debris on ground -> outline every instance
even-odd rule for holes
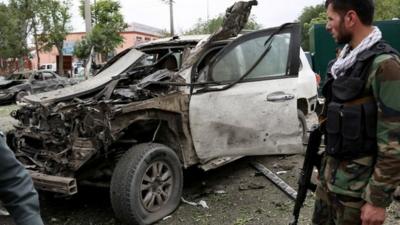
[[[251,162],[250,164],[256,169],[261,172],[272,182],[280,189],[285,193],[291,198],[294,200],[296,199],[297,194],[296,190],[295,190],[279,177],[274,173],[270,170],[261,164],[256,162]]]
[[[265,187],[266,186],[261,184],[255,183],[251,183],[247,184],[240,184],[239,187],[239,191],[251,190],[264,189]]]
[[[172,216],[170,215],[165,217],[162,219],[164,221],[172,218]]]
[[[217,194],[224,194],[228,193],[224,190],[214,190],[214,192],[212,193]]]
[[[287,173],[287,171],[279,171],[275,173],[278,175],[282,175]]]
[[[182,197],[181,200],[183,203],[193,206],[200,206],[206,209],[209,209],[209,207],[205,201],[204,200],[200,200],[200,201],[196,203],[197,202],[193,202],[186,200]]]

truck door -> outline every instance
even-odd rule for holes
[[[262,30],[241,36],[222,49],[211,62],[206,76],[208,82],[215,82],[215,85],[195,89],[192,93],[189,112],[191,132],[198,157],[203,161],[225,156],[279,154],[297,153],[302,151],[301,136],[297,114],[296,86],[299,67],[300,31],[298,24],[289,24],[284,27]],[[218,90],[236,81],[246,73],[249,73],[242,81],[224,90]]]

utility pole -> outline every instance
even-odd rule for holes
[[[91,13],[90,4],[90,0],[85,0],[84,11],[85,19],[86,31],[86,35],[88,35],[90,33],[92,25],[91,27]]]
[[[209,22],[209,0],[207,0],[207,22]]]
[[[170,28],[171,36],[174,36],[174,29],[173,14],[173,0],[169,0],[170,10]]]
[[[173,13],[173,6],[174,0],[161,0],[161,1],[166,3],[169,4],[170,10],[170,30],[171,36],[174,36],[174,28]]]
[[[209,21],[209,0],[207,0],[207,24]],[[208,28],[208,33],[211,33],[211,30],[209,29],[211,29],[209,25]]]
[[[85,0],[84,11],[85,18],[86,32],[86,36],[87,38],[92,28],[91,21],[91,13],[90,4],[90,0]],[[92,59],[94,55],[94,48],[92,47],[90,51],[90,54],[85,66],[84,72],[84,76],[86,80],[89,78],[90,72],[92,65]]]

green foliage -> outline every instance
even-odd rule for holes
[[[326,24],[327,20],[327,15],[325,11],[321,12],[320,13],[317,17],[311,19],[311,21],[304,23],[303,26],[302,31],[302,35],[304,35],[302,41],[302,46],[305,51],[309,51],[310,45],[309,36],[311,27],[316,24]]]
[[[197,23],[189,30],[184,33],[184,34],[188,35],[203,34],[208,34],[216,32],[221,26],[223,21],[223,14],[220,14],[220,15],[208,21],[204,21],[200,18],[199,18]],[[251,15],[244,29],[251,30],[257,30],[261,28],[261,25],[256,22],[256,19],[254,15]]]
[[[111,52],[119,45],[123,42],[123,38],[119,33],[118,31],[110,27],[100,25],[96,25],[91,32],[90,36],[89,37],[92,44],[93,47],[94,45],[95,52],[101,53],[106,55]]]
[[[86,59],[88,58],[90,54],[91,46],[89,42],[88,42],[86,38],[76,44],[74,48],[74,53],[73,53],[77,58],[82,59]]]
[[[70,8],[70,1],[68,0],[61,1],[57,0],[48,0],[42,2],[40,18],[43,24],[43,30],[39,38],[39,39],[43,46],[43,49],[48,50],[52,49],[53,45],[57,48],[59,55],[58,73],[63,76],[63,53],[62,51],[65,38],[72,29],[69,25],[70,20],[71,16],[68,9]]]
[[[69,10],[69,1],[49,0],[45,1],[39,0],[10,0],[8,4],[0,4],[0,17],[1,21],[0,32],[0,57],[4,59],[9,58],[22,58],[28,56],[28,49],[27,40],[29,36],[33,37],[35,46],[37,51],[43,48],[49,50],[55,45],[59,51],[61,51],[65,37],[69,31],[68,23],[70,19]]]
[[[10,0],[8,5],[0,3],[0,19],[1,23],[0,30],[0,58],[6,59],[7,58],[21,58],[28,55],[27,39],[30,29],[29,22],[33,15],[33,13],[28,5],[33,1],[27,0]]]
[[[10,7],[0,2],[0,20],[2,25],[0,27],[0,58],[6,59],[7,58],[16,58],[25,53],[26,49],[25,50],[24,40],[20,37],[20,33],[17,26],[18,22],[17,19],[12,12]]]
[[[171,31],[169,31],[165,29],[163,29],[160,33],[161,37],[171,37],[172,36],[170,32]]]
[[[323,24],[327,22],[327,18],[326,11],[324,4],[317,4],[319,5],[305,7],[302,12],[298,19],[299,22],[302,26],[302,46],[306,51],[309,50],[309,31],[311,27],[315,24]],[[389,20],[393,18],[400,18],[400,0],[379,0],[375,2],[376,10],[374,20]]]
[[[325,16],[326,19],[326,12],[324,4],[319,4],[315,6],[309,6],[305,7],[302,11],[302,14],[298,17],[298,21],[302,27],[302,34],[301,32],[302,40],[301,45],[304,50],[307,51],[309,50],[309,30],[312,25],[312,20],[315,18],[321,18],[321,19]]]
[[[94,24],[93,28],[90,33],[87,37],[86,40],[82,40],[77,46],[74,54],[79,58],[85,58],[89,56],[91,46],[94,47],[95,52],[100,53],[105,56],[114,51],[115,48],[123,42],[123,37],[119,34],[127,28],[127,25],[124,21],[123,16],[120,11],[121,6],[119,2],[114,0],[98,0],[94,6],[91,6],[92,17],[92,21]],[[84,1],[81,1],[81,5],[80,8],[82,17],[84,14]]]
[[[389,20],[395,18],[399,18],[400,16],[400,0],[377,0],[379,1],[375,1],[376,7],[375,20]]]
[[[54,45],[59,51],[60,55],[63,53],[61,51],[63,47],[64,40],[67,34],[72,30],[69,24],[71,17],[68,10],[70,6],[70,2],[67,0],[63,1],[53,0],[49,0],[42,2],[43,5],[41,10],[42,12],[40,15],[43,25],[43,31],[40,38],[41,41],[44,45],[44,49],[50,50]]]

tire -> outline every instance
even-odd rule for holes
[[[301,130],[302,134],[301,138],[303,145],[307,145],[308,143],[308,138],[307,125],[304,113],[300,110],[298,108],[297,112],[299,123],[299,127]]]
[[[19,91],[16,95],[15,99],[17,103],[18,102],[21,102],[23,98],[24,97],[28,95],[29,93],[25,91]]]
[[[126,152],[117,164],[111,179],[110,195],[112,207],[117,218],[126,224],[143,225],[151,224],[159,220],[172,213],[179,205],[182,193],[183,181],[183,175],[180,160],[174,151],[165,145],[152,143],[145,143],[134,146]]]

